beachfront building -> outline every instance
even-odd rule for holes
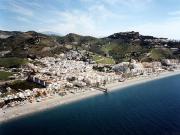
[[[123,62],[118,64],[117,64],[112,67],[112,69],[116,72],[126,73],[130,73],[129,63],[130,64],[129,62]]]
[[[123,62],[113,66],[112,68],[115,72],[126,73],[130,73],[134,76],[141,75],[153,74],[151,73],[155,72],[155,69],[158,69],[162,67],[160,62],[142,62],[144,63],[137,62],[134,60],[132,60],[131,63],[127,62]]]
[[[142,63],[144,67],[145,71],[147,71],[147,73],[158,73],[164,71],[162,68],[162,66],[161,62],[155,61],[153,62],[144,62]]]
[[[162,63],[165,67],[165,69],[172,71],[179,69],[180,69],[180,60],[176,59],[164,59],[163,58]]]
[[[132,60],[131,67],[132,68],[131,71],[132,75],[136,75],[135,76],[144,74],[144,68],[142,63],[138,62],[137,62],[134,60]]]
[[[164,65],[171,66],[175,66],[180,64],[180,61],[177,59],[163,59],[162,62]]]

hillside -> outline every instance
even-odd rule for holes
[[[39,33],[33,31],[29,31],[27,32],[4,32],[3,35],[1,31],[0,35],[2,36],[6,36],[5,35],[4,33],[8,34],[8,37],[6,38],[1,38],[0,41],[0,46],[1,56],[10,57],[26,57],[30,56],[34,57],[39,56],[41,57],[54,55],[54,54],[53,50],[61,48],[60,44],[57,42],[55,38]],[[64,49],[59,49],[62,50]]]
[[[76,34],[71,33],[65,36],[47,35],[35,32],[35,31],[22,32],[12,31],[0,31],[0,57],[16,57],[25,58],[29,57],[33,58],[38,57],[53,56],[69,50],[85,50],[94,54],[92,57],[95,58],[94,56],[99,56],[99,58],[108,59],[104,61],[113,61],[117,62],[130,60],[132,58],[144,61],[162,60],[160,59],[165,58],[180,58],[180,42],[176,41],[171,41],[165,38],[158,38],[151,36],[147,36],[141,35],[137,32],[131,31],[133,32],[124,32],[116,33],[107,37],[101,38],[97,38],[89,36],[83,36]]]

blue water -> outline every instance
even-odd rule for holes
[[[131,87],[125,88],[121,90],[106,94],[93,97],[80,101],[67,105],[61,106],[44,112],[38,113],[33,115],[8,122],[0,125],[0,135],[180,135],[180,75],[175,76],[138,85]]]

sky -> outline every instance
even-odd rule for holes
[[[159,37],[166,37],[170,39],[180,39],[180,0],[0,0],[0,30],[17,31],[25,31],[34,30],[40,32],[53,32],[58,33],[64,35],[70,33],[75,33],[84,35],[88,35],[100,37],[106,36],[115,33],[119,32],[132,31],[137,31],[144,35],[151,35]]]

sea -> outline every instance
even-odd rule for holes
[[[52,109],[37,113],[33,114],[6,122],[0,125],[0,135],[180,135],[180,75],[176,75],[170,77],[152,81],[145,83],[132,86],[121,89],[105,94],[99,95],[92,97],[79,101],[65,105],[60,106]]]

